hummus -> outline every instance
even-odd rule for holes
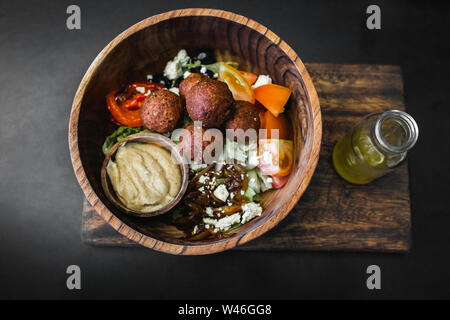
[[[115,155],[115,161],[110,160],[107,166],[107,173],[114,189],[118,197],[127,208],[144,213],[156,211],[162,208],[172,201],[180,190],[181,184],[181,174],[179,166],[172,160],[170,152],[158,146],[152,144],[138,143],[129,143],[119,147]]]

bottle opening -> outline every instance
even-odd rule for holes
[[[413,147],[417,140],[418,136],[418,126],[414,119],[408,114],[402,111],[396,110],[390,110],[382,114],[376,122],[375,127],[375,135],[381,147],[389,152],[396,153],[404,153]]]

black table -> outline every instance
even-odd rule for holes
[[[1,139],[0,164],[0,298],[334,298],[450,298],[450,215],[448,202],[449,158],[449,144],[446,138],[449,118],[448,93],[450,87],[447,32],[449,28],[448,7],[401,1],[389,2],[377,1],[382,13],[382,29],[371,31],[365,27],[366,9],[371,2],[290,1],[76,1],[82,12],[81,30],[70,31],[66,27],[66,9],[73,1],[38,1],[34,2],[0,1],[0,86],[1,98],[0,135]],[[95,248],[83,245],[80,240],[80,224],[83,195],[73,173],[68,151],[67,132],[71,103],[78,84],[89,65],[99,51],[121,31],[144,18],[154,14],[181,7],[214,7],[240,13],[267,26],[293,47],[305,62],[398,64],[402,67],[405,84],[405,100],[408,111],[416,118],[421,130],[418,144],[410,154],[413,237],[412,251],[407,254],[379,254],[288,252],[227,252],[210,256],[192,257],[171,256],[149,250],[110,248]],[[82,272],[82,290],[69,291],[66,287],[66,267],[73,264],[80,265]],[[382,290],[366,289],[366,267],[373,264],[380,265],[382,274]],[[213,279],[215,290],[206,279]]]

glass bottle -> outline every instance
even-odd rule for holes
[[[418,136],[418,127],[414,119],[408,114],[402,111],[396,110],[392,110],[382,113],[370,114],[366,117],[340,140],[335,146],[333,152],[333,164],[338,174],[347,181],[357,184],[366,184],[390,172],[406,158],[407,151],[413,147],[417,140]]]

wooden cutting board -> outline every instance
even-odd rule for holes
[[[408,252],[411,244],[411,216],[408,168],[406,162],[392,173],[368,185],[362,186],[353,185],[343,180],[335,173],[331,160],[332,149],[337,141],[364,116],[372,112],[380,112],[390,109],[405,110],[403,95],[403,82],[400,67],[384,65],[359,65],[316,63],[307,63],[306,65],[318,93],[322,112],[323,130],[323,138],[318,166],[308,188],[296,206],[280,224],[262,236],[234,250],[318,250]],[[82,238],[85,243],[93,245],[130,247],[139,245],[125,238],[106,223],[85,200],[82,218]]]

